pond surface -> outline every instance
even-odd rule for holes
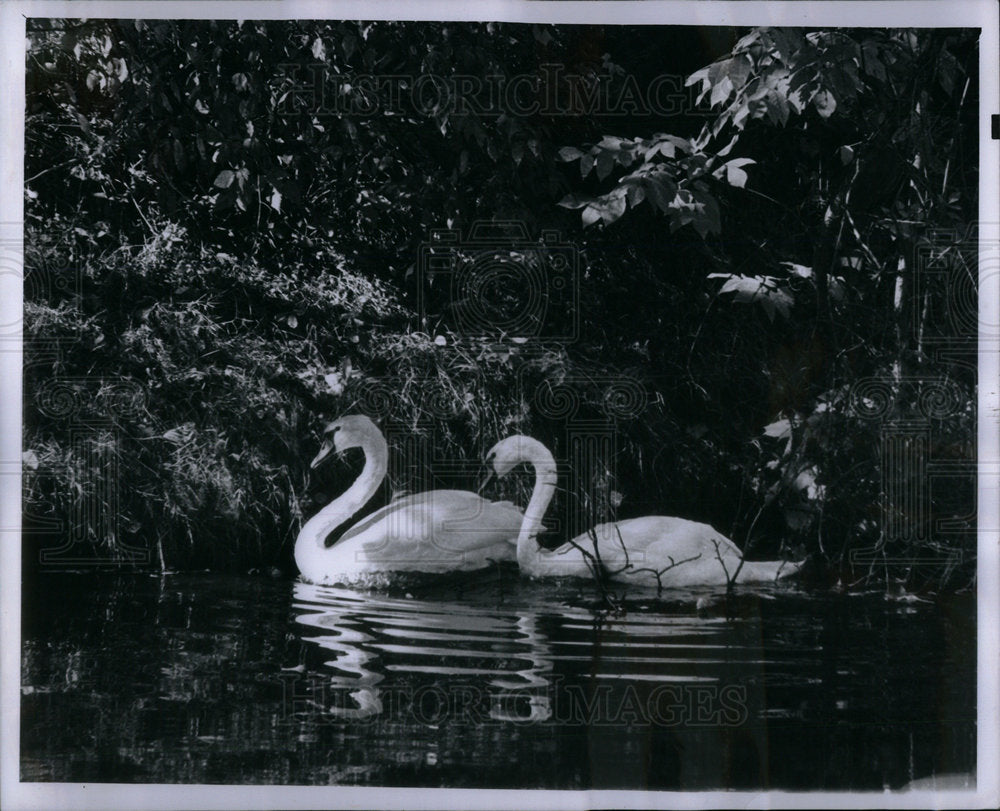
[[[55,574],[42,576],[26,591],[23,618],[21,776],[24,781],[317,784],[487,788],[778,789],[883,790],[933,775],[974,772],[976,739],[975,598],[966,594],[924,602],[885,599],[884,595],[816,595],[785,588],[743,590],[727,602],[720,594],[679,593],[629,601],[618,615],[599,610],[591,584],[530,582],[505,569],[477,576],[474,581],[413,584],[397,593],[369,593],[254,577]]]

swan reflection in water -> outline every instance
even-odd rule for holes
[[[361,629],[362,625],[355,617],[349,600],[339,599],[335,589],[296,583],[294,593],[296,610],[306,607],[313,609],[296,615],[297,622],[324,632],[320,635],[311,635],[305,638],[337,656],[323,664],[334,672],[327,683],[336,695],[349,694],[354,706],[331,707],[324,701],[315,703],[314,708],[345,719],[364,719],[381,713],[383,708],[377,686],[385,676],[367,667],[378,655],[363,647],[374,638]],[[300,672],[305,668],[301,666],[285,669]]]
[[[408,698],[386,684],[387,674],[446,677],[450,683],[431,697],[452,704],[460,702],[462,711],[476,713],[481,699],[487,718],[500,721],[545,721],[551,716],[550,701],[552,662],[547,638],[539,630],[534,611],[477,608],[464,603],[397,598],[299,582],[294,585],[296,621],[311,630],[302,634],[304,640],[336,655],[322,663],[332,674],[324,685],[332,692],[323,700],[317,699],[311,709],[319,709],[332,718],[363,720],[388,712],[395,702]],[[435,691],[432,684],[415,685],[407,682],[394,685],[410,693],[408,699],[427,697]],[[285,669],[302,672],[303,665]]]
[[[517,724],[526,736],[559,737],[570,761],[585,757],[594,785],[613,785],[623,780],[654,786],[646,766],[660,764],[656,784],[662,788],[702,785],[756,786],[765,766],[768,748],[766,718],[797,711],[767,704],[765,669],[779,680],[803,667],[813,670],[817,651],[796,641],[792,652],[763,641],[760,616],[752,613],[737,617],[699,616],[689,594],[680,613],[648,610],[649,606],[635,604],[627,615],[613,618],[562,602],[565,584],[518,581],[503,605],[484,595],[461,600],[403,598],[333,587],[295,583],[295,611],[306,650],[300,668],[311,672],[315,705],[304,709],[330,721],[381,723],[387,735],[401,741],[418,739],[429,730],[436,740],[449,740],[455,751],[477,750],[484,758],[496,743],[485,730],[490,723]],[[631,776],[622,764],[594,754],[611,740],[642,753]]]
[[[515,606],[395,597],[299,582],[294,585],[296,620],[303,627],[302,638],[326,655],[317,683],[332,694],[315,700],[318,709],[332,718],[365,719],[401,708],[396,702],[425,700],[483,721],[547,721],[555,714],[575,717],[578,708],[567,709],[568,703],[591,702],[593,696],[610,701],[626,690],[628,701],[647,703],[677,694],[673,686],[711,685],[760,670],[761,656],[759,629],[750,617],[734,623],[724,619],[639,612],[610,622],[588,609],[542,602],[536,593],[542,584],[523,584]],[[555,711],[552,700],[562,698],[564,706]],[[534,595],[539,604],[520,599]]]

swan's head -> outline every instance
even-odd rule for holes
[[[487,453],[485,462],[490,470],[490,474],[502,478],[509,474],[512,469],[525,460],[520,440],[524,438],[520,436],[512,436],[498,442]]]
[[[513,468],[522,463],[529,463],[536,466],[552,462],[551,455],[540,442],[529,437],[521,435],[515,435],[504,439],[494,445],[487,454],[485,461],[490,469],[490,475],[495,475],[499,478],[506,476]]]
[[[489,467],[488,474],[480,488],[481,490],[494,474],[501,479],[522,463],[527,463],[533,467],[535,475],[535,484],[517,538],[517,558],[522,570],[531,573],[538,550],[537,535],[543,529],[542,522],[546,510],[555,490],[557,477],[556,465],[552,455],[543,444],[527,436],[515,435],[502,440],[492,447],[484,460]]]
[[[348,415],[328,424],[324,430],[323,441],[319,452],[310,465],[311,469],[315,469],[327,459],[334,450],[338,455],[351,448],[369,446],[373,440],[381,440],[381,433],[375,424],[368,417],[361,415]]]

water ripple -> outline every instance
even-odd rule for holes
[[[383,693],[400,679],[419,678],[426,684],[454,686],[458,679],[490,696],[491,718],[502,720],[509,715],[510,697],[521,699],[518,720],[525,720],[525,709],[534,720],[545,720],[555,685],[565,678],[611,683],[713,684],[733,665],[758,668],[763,661],[759,633],[751,621],[648,612],[610,619],[589,609],[528,599],[510,604],[485,605],[470,601],[404,598],[301,583],[295,585],[294,606],[304,641],[337,655],[324,661],[329,714],[339,717],[366,717],[384,712]],[[407,689],[421,689],[406,681]],[[425,681],[435,677],[446,681]]]

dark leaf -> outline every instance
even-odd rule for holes
[[[601,219],[601,213],[599,208],[591,205],[587,205],[582,212],[582,222],[584,227],[587,227],[597,222]]]
[[[710,103],[713,107],[725,101],[731,94],[733,90],[733,83],[728,76],[722,76],[720,79],[712,88],[710,96]]]
[[[596,164],[597,176],[601,180],[606,178],[614,167],[616,162],[614,154],[603,151],[597,155]]]
[[[587,205],[592,201],[592,197],[580,195],[574,193],[565,196],[558,203],[559,206],[570,209],[578,209]]]
[[[738,158],[725,163],[724,168],[727,182],[732,186],[740,188],[744,188],[748,177],[746,172],[741,167],[755,163],[752,159],[746,158]]]
[[[561,148],[558,153],[560,160],[567,162],[579,159],[585,154],[575,147],[567,146]]]
[[[216,177],[213,183],[214,186],[221,189],[228,189],[233,183],[236,177],[235,173],[230,170],[222,170]]]
[[[750,73],[751,65],[750,61],[746,56],[740,55],[734,57],[727,62],[726,74],[731,81],[732,85],[738,90],[744,86]]]
[[[644,200],[646,195],[644,187],[637,183],[631,183],[626,186],[626,198],[630,207],[634,207],[638,205]]]
[[[832,94],[827,89],[822,89],[816,93],[812,100],[820,116],[824,118],[829,118],[836,109],[837,103]]]

